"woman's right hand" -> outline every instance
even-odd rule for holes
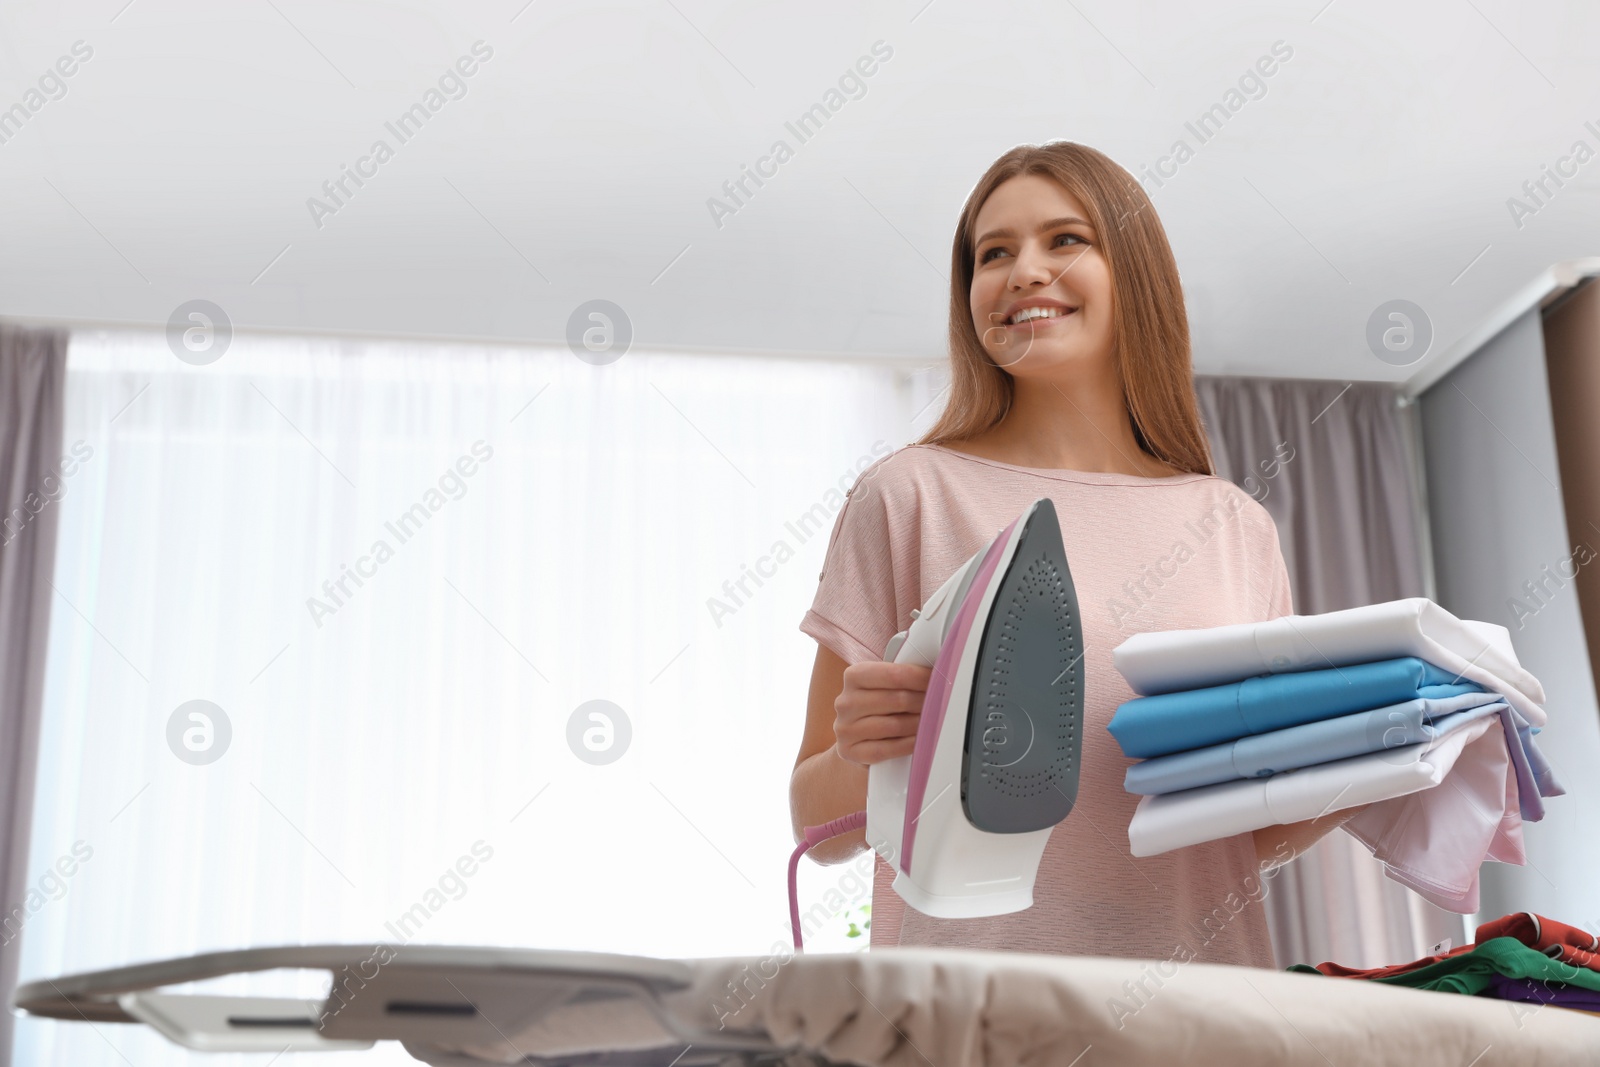
[[[912,754],[924,698],[932,669],[911,664],[880,661],[865,661],[848,666],[843,673],[843,687],[835,702],[836,717],[834,727],[838,752],[843,759],[857,764],[868,765]]]

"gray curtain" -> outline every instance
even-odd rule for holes
[[[1296,614],[1315,614],[1430,593],[1416,511],[1419,502],[1416,439],[1409,411],[1397,407],[1395,390],[1384,384],[1199,376],[1196,390],[1219,476],[1234,481],[1262,503],[1276,523],[1289,575]],[[1330,960],[1352,966],[1373,967],[1416,959],[1446,937],[1461,945],[1466,928],[1463,918],[1435,907],[1384,875],[1381,864],[1342,831],[1335,831],[1275,875],[1265,902],[1279,967]]]
[[[55,544],[59,508],[52,503],[62,455],[66,333],[26,330],[0,322],[0,907],[0,995],[7,1006],[15,989],[28,883],[28,855]],[[13,1015],[0,1010],[0,1065],[10,1061]]]

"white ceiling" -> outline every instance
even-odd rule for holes
[[[1236,2],[732,3],[708,0],[360,3],[295,0],[101,0],[0,5],[0,109],[12,106],[80,39],[94,54],[0,149],[0,315],[25,319],[162,323],[188,299],[218,303],[238,326],[559,342],[576,305],[600,297],[626,309],[639,344],[943,359],[951,229],[965,195],[987,165],[1012,144],[1066,138],[1095,146],[1135,172],[1164,153],[1280,39],[1294,53],[1153,198],[1175,248],[1188,296],[1198,372],[1383,380],[1408,376],[1367,351],[1365,323],[1379,303],[1405,297],[1426,309],[1440,352],[1551,263],[1600,253],[1600,158],[1589,162],[1519,228],[1506,203],[1581,140],[1600,150],[1600,4],[1513,0]],[[494,54],[407,144],[384,129],[480,39]],[[880,39],[894,54],[807,144],[784,129]],[[796,154],[719,229],[705,202],[782,137]],[[396,153],[319,229],[306,203],[381,136]]]

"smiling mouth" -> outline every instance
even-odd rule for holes
[[[1007,329],[1037,328],[1062,321],[1076,313],[1077,308],[1050,308],[1044,309],[1046,313],[1042,315],[1035,313],[1030,314],[1019,322],[1008,320],[1005,325]],[[1023,309],[1032,313],[1035,309]]]

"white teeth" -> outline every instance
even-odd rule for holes
[[[1038,318],[1050,318],[1059,317],[1067,313],[1067,309],[1056,307],[1030,307],[1018,311],[1009,321],[1010,325],[1020,324]]]

